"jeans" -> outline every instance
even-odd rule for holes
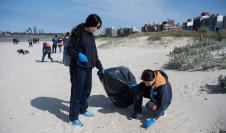
[[[92,77],[92,71],[88,71],[77,68],[70,68],[71,84],[72,82],[71,89],[70,105],[69,118],[69,119],[73,121],[74,120],[78,119],[78,117],[79,113],[83,113],[87,111],[88,105],[88,104],[87,100],[90,95],[91,91]]]
[[[43,63],[44,61],[44,57],[45,59],[46,54],[48,54],[48,57],[52,62],[53,60],[51,56],[51,53],[43,53],[42,60]]]

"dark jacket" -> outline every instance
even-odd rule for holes
[[[71,67],[76,68],[78,67],[79,68],[86,70],[90,70],[94,67],[96,67],[100,70],[104,69],[103,68],[101,63],[98,57],[96,45],[95,40],[93,33],[90,33],[86,31],[85,30],[84,24],[81,24],[72,30],[68,46],[67,51],[71,58]],[[78,57],[78,53],[80,52],[86,55],[88,59],[88,62],[86,63],[80,62]]]
[[[151,87],[147,87],[143,82],[138,85],[138,87],[142,87],[143,88],[151,90],[146,92],[150,92],[150,97],[152,102],[153,101],[157,106],[157,110],[154,114],[153,118],[156,119],[158,119],[164,112],[171,102],[172,98],[172,91],[171,86],[168,80],[168,76],[162,71],[156,70],[158,71],[154,71],[155,75],[155,82],[153,86]]]

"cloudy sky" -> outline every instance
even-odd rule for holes
[[[159,23],[167,19],[173,19],[176,23],[180,23],[184,22],[188,18],[192,18],[200,15],[202,11],[207,11],[212,14],[213,13],[218,13],[226,15],[226,0],[0,0],[0,31],[12,31],[21,32],[30,27],[37,26],[39,30],[44,28],[45,32],[63,32],[70,31],[74,25],[84,22],[86,18],[89,14],[94,13],[98,14],[102,19],[104,27],[113,26],[117,28],[125,26],[136,26],[139,30],[146,23],[154,22]]]

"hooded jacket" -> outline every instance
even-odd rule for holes
[[[171,86],[168,80],[168,76],[162,71],[158,70],[153,72],[155,73],[155,83],[152,89],[151,90],[151,99],[156,103],[158,107],[156,112],[154,113],[153,117],[154,119],[158,119],[164,112],[167,108],[171,102],[172,98],[172,91]]]
[[[98,57],[96,45],[95,40],[93,33],[92,33],[85,31],[85,27],[84,24],[81,24],[74,28],[73,27],[71,34],[68,46],[67,51],[71,58],[72,63],[71,61],[70,67],[75,68],[79,68],[85,70],[90,70],[94,67],[96,67],[100,70],[104,69],[103,68],[101,63]],[[78,57],[78,53],[80,53],[80,52],[86,55],[88,59],[88,62],[80,62]]]
[[[154,111],[153,117],[154,119],[158,119],[164,112],[167,108],[171,102],[172,98],[172,93],[171,86],[168,80],[168,76],[162,71],[160,70],[156,70],[155,72],[154,70],[155,77],[155,81],[153,86],[152,87],[146,86],[145,85],[142,81],[140,84],[139,86],[138,84],[138,90],[139,88],[140,87],[146,90],[147,89],[150,91],[146,91],[146,93],[150,93],[150,97],[151,101],[155,103],[157,105],[157,109],[155,113]]]

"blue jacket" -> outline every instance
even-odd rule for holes
[[[158,119],[164,112],[169,105],[170,105],[172,98],[172,91],[171,86],[168,80],[168,76],[162,71],[156,70],[155,72],[154,70],[155,76],[155,82],[153,86],[151,87],[147,87],[142,81],[138,86],[138,90],[140,87],[144,89],[151,90],[146,92],[150,92],[150,97],[152,102],[153,102],[157,105],[157,109],[153,116],[154,119]]]

